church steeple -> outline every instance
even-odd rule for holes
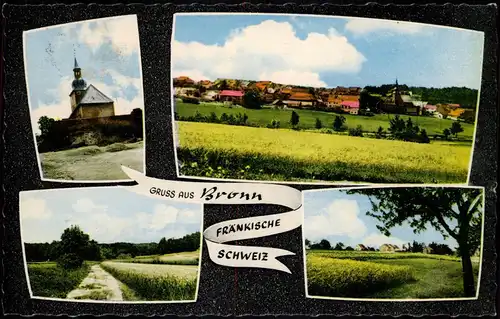
[[[87,87],[87,85],[86,81],[82,78],[81,69],[78,64],[76,57],[74,57],[74,65],[73,70],[74,78],[71,84],[72,86],[72,90],[70,94],[71,102],[71,111],[73,112],[74,110],[78,105],[83,97],[84,94]]]
[[[74,59],[74,66],[73,71],[74,75],[74,79],[72,83],[72,86],[73,90],[85,90],[87,85],[85,80],[82,78],[81,69],[78,64],[76,57]]]
[[[73,70],[74,72],[76,71],[80,71],[81,69],[78,64],[76,57],[74,57],[74,66]]]

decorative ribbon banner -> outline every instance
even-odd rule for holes
[[[181,182],[164,180],[148,177],[138,171],[122,166],[122,170],[132,179],[136,181],[137,185],[124,187],[129,190],[146,196],[174,201],[208,204],[272,204],[285,206],[291,208],[289,212],[278,214],[237,219],[221,222],[207,228],[204,232],[204,236],[211,260],[220,265],[232,267],[245,267],[273,269],[290,273],[289,269],[275,258],[280,256],[295,255],[291,252],[281,249],[261,247],[228,245],[225,242],[264,237],[287,232],[302,225],[302,196],[300,191],[290,187],[270,184],[248,183]]]

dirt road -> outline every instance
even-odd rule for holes
[[[78,299],[123,301],[122,291],[120,287],[120,282],[117,280],[107,272],[102,269],[99,265],[93,265],[89,274],[82,282],[77,289],[73,290],[67,295],[67,299]]]
[[[43,171],[43,178],[50,179],[73,180],[80,180],[84,181],[91,180],[123,180],[129,178],[121,169],[121,165],[143,172],[144,166],[144,147],[135,148],[112,152],[102,151],[98,148],[92,148],[60,151],[40,154]]]

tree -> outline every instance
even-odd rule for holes
[[[257,93],[253,91],[247,91],[243,96],[243,105],[245,108],[254,109],[260,109],[261,107],[261,101],[258,93]]]
[[[445,139],[448,140],[450,135],[451,135],[451,133],[450,129],[446,128],[448,129],[444,129],[443,132],[443,134]]]
[[[464,130],[461,125],[461,124],[457,122],[453,122],[450,129],[450,133],[457,137],[457,134],[463,132]]]
[[[89,244],[90,239],[88,234],[84,233],[80,228],[80,227],[76,225],[72,225],[72,226],[64,230],[61,236],[60,248],[61,252],[66,254],[71,253],[77,254],[78,256],[83,257],[84,252],[87,248]]]
[[[343,250],[345,245],[343,244],[345,243],[340,242],[336,244],[334,248],[334,250]]]
[[[335,116],[335,118],[333,124],[333,129],[336,131],[340,131],[345,129],[344,123],[346,122],[346,118],[343,116]]]
[[[422,129],[420,133],[420,134],[419,138],[421,143],[430,143],[430,140],[425,129]]]
[[[382,223],[376,226],[384,235],[390,236],[390,229],[407,221],[415,233],[419,233],[431,227],[440,232],[445,239],[451,237],[457,242],[461,256],[462,264],[464,295],[468,297],[474,296],[474,278],[471,259],[471,255],[480,245],[483,195],[481,189],[465,188],[439,188],[435,187],[423,188],[380,188],[346,191],[350,194],[362,194],[368,196],[372,205],[372,211],[366,213]]]
[[[375,134],[376,138],[379,139],[384,138],[385,136],[385,132],[384,130],[380,125],[376,133]]]
[[[167,251],[167,242],[165,238],[166,237],[162,237],[158,244],[158,249],[160,254],[165,254]]]
[[[321,129],[322,127],[322,123],[320,119],[318,118],[316,118],[315,127],[317,129]]]
[[[46,116],[41,116],[38,121],[39,128],[42,136],[46,136],[50,134],[51,129],[55,120]]]
[[[354,248],[350,247],[352,246],[347,246],[345,249],[345,251],[354,251]]]
[[[331,245],[329,241],[325,239],[322,239],[319,244],[319,249],[328,250],[332,249],[331,248]]]
[[[290,123],[294,128],[298,125],[299,121],[299,115],[294,111],[292,111],[291,116]]]

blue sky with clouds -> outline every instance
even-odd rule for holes
[[[115,114],[128,114],[134,108],[144,108],[138,28],[136,15],[130,15],[102,19],[90,20],[28,31],[24,33],[24,48],[27,83],[30,108],[35,129],[38,133],[36,122],[43,115],[55,118],[66,118],[71,114],[70,100],[71,84],[73,77],[74,56],[76,55],[84,79],[115,101]]]
[[[232,77],[256,80],[268,80],[315,86],[361,86],[394,83],[396,77],[401,84],[432,87],[464,86],[478,90],[480,84],[484,35],[480,32],[412,23],[373,19],[271,15],[176,15],[172,59],[173,76],[186,75],[198,79],[207,78],[213,80],[218,77]]]
[[[363,244],[377,248],[384,243],[396,244],[400,247],[405,243],[416,241],[428,244],[432,242],[447,244],[452,249],[458,246],[453,238],[444,239],[440,232],[429,225],[426,231],[416,234],[408,223],[392,228],[390,238],[383,235],[376,227],[379,222],[375,218],[366,215],[372,208],[369,198],[360,194],[348,195],[343,191],[331,189],[322,191],[310,191],[304,193],[304,237],[314,242],[324,239],[329,240],[332,245],[341,242],[354,248],[358,244]],[[455,227],[456,221],[447,220],[450,226]]]
[[[21,192],[20,197],[20,211],[22,238],[24,242],[32,243],[59,240],[63,230],[72,225],[78,225],[95,240],[101,243],[124,242],[140,243],[151,242],[158,242],[162,237],[171,238],[178,238],[194,232],[201,231],[203,213],[201,204],[180,203],[156,199],[137,194],[122,187],[87,188],[77,188]]]

